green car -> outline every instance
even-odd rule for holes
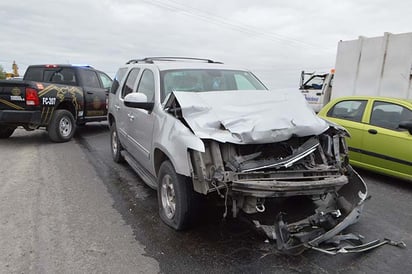
[[[412,181],[412,100],[390,98],[384,97],[358,96],[351,96],[349,97],[341,97],[330,102],[319,112],[319,116],[344,127],[349,131],[351,137],[347,138],[347,142],[349,150],[350,162],[352,165],[388,175]]]

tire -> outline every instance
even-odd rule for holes
[[[75,132],[76,126],[74,118],[71,112],[61,109],[55,111],[48,127],[48,131],[49,137],[53,142],[66,142],[70,140],[73,136]]]
[[[0,126],[0,139],[5,139],[10,137],[13,133],[16,128],[17,127],[5,126]]]
[[[118,138],[118,134],[115,121],[113,123],[110,128],[110,135],[111,149],[112,157],[114,161],[114,162],[119,163],[124,162],[124,159],[121,154],[121,150],[123,150],[123,148]]]
[[[193,190],[192,182],[190,181],[188,177],[176,174],[175,170],[170,161],[164,161],[159,169],[158,180],[158,188],[157,192],[158,198],[159,213],[162,220],[164,222],[169,226],[176,230],[182,230],[191,225],[197,210],[195,194]]]

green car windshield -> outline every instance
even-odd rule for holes
[[[168,94],[174,91],[193,92],[218,91],[229,90],[268,90],[252,73],[246,71],[234,70],[201,69],[183,69],[181,70],[170,70],[162,71],[160,75],[161,79],[161,84],[162,100],[168,96]]]

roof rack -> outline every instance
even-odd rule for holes
[[[183,57],[145,57],[147,58],[139,59],[135,59],[129,60],[126,64],[146,63],[150,63],[152,64],[156,61],[199,61],[207,63],[222,64],[224,63],[216,61],[215,61],[208,59],[199,58]]]

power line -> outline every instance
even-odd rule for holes
[[[269,40],[277,42],[287,42],[289,46],[302,46],[319,49],[322,48],[318,45],[312,44],[305,41],[299,40],[275,33],[271,33],[259,30],[246,25],[233,22],[228,20],[224,18],[196,8],[181,4],[175,1],[169,0],[166,2],[159,0],[142,0],[151,5],[172,11],[176,11],[187,16],[190,16],[217,25],[225,26],[229,28],[246,34],[260,36]]]

